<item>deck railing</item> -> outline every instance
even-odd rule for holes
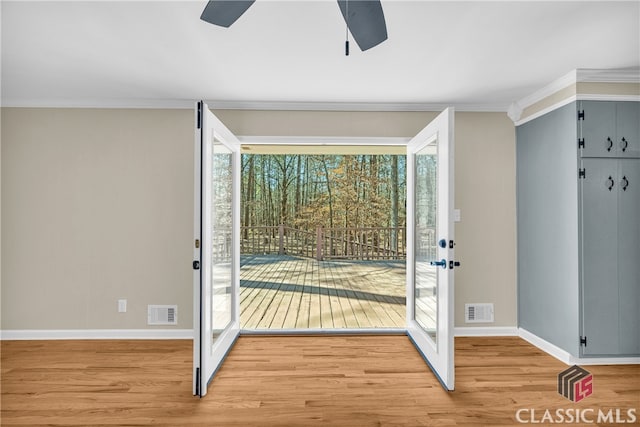
[[[316,227],[316,230],[303,230],[282,225],[278,226],[263,226],[241,227],[241,254],[287,254],[315,258],[319,260],[336,259],[385,260],[406,258],[406,232],[404,227],[333,228]]]

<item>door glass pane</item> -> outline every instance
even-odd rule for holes
[[[415,277],[414,284],[415,306],[415,320],[432,339],[437,342],[438,311],[437,298],[438,285],[437,276],[439,267],[430,265],[431,261],[437,261],[437,228],[437,141],[436,139],[415,154]]]
[[[232,158],[233,154],[226,146],[214,139],[213,143],[211,193],[212,204],[211,209],[211,232],[210,241],[212,245],[211,252],[212,259],[211,280],[211,317],[212,344],[231,322],[232,306],[232,257],[233,253],[232,244],[232,177],[233,169]]]

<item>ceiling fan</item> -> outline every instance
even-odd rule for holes
[[[379,0],[337,0],[340,9],[347,25],[347,39],[345,47],[346,55],[349,55],[349,48],[348,33],[350,32],[361,50],[365,51],[380,44],[387,39],[387,29],[382,6]],[[212,24],[229,28],[256,0],[210,0],[201,15],[201,19]]]

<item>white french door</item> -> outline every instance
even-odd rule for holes
[[[239,219],[240,181],[240,144],[236,137],[213,115],[205,103],[201,101],[196,105],[195,158],[194,255],[193,259],[194,281],[194,316],[193,395],[206,396],[208,384],[239,334],[239,246],[240,226]]]
[[[442,113],[408,143],[407,150],[407,333],[447,391],[454,389],[454,341],[453,337],[454,315],[454,244],[453,208],[454,204],[454,133],[454,112],[451,107]]]
[[[239,335],[240,253],[239,243],[240,233],[240,142],[210,111],[204,102],[199,102],[196,109],[195,165],[194,286],[194,317],[193,394],[201,396],[206,395],[209,382]],[[454,186],[453,175],[454,111],[449,107],[407,144],[407,333],[447,391],[454,389],[454,346],[453,333],[454,311],[454,235],[453,216]]]

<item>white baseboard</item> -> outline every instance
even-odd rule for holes
[[[568,365],[636,365],[640,364],[640,357],[609,357],[577,358],[572,356]]]
[[[518,327],[454,327],[454,336],[457,337],[493,336],[518,336]]]
[[[577,357],[549,342],[522,328],[519,328],[519,336],[533,345],[568,365],[600,365],[623,364],[640,364],[640,357]]]
[[[550,355],[563,362],[563,363],[570,364],[571,357],[574,357],[571,354],[553,344],[522,328],[518,328],[519,336],[526,341]]]
[[[0,330],[0,340],[41,340],[84,339],[193,339],[193,329],[119,329],[111,330],[105,329],[83,330]],[[514,327],[455,327],[454,336],[518,336],[518,329]],[[337,333],[348,333],[355,334],[359,332],[367,334],[372,331],[355,329],[346,331],[338,330]],[[267,333],[270,331],[242,331],[246,334],[256,334]],[[335,331],[322,330],[321,333],[331,333]],[[393,329],[392,334],[400,331]],[[280,334],[287,331],[276,331]],[[315,332],[314,330],[304,332]]]
[[[0,340],[50,340],[133,339],[155,339],[159,340],[178,339],[193,339],[193,329],[94,329],[90,330],[0,330]],[[594,365],[617,364],[640,364],[640,357],[593,357],[584,358],[576,357],[553,344],[522,328],[512,327],[455,327],[454,336],[461,337],[518,336],[538,348],[562,362],[568,365]]]
[[[193,339],[193,329],[89,329],[85,330],[81,330],[4,330],[0,331],[0,340],[49,340],[104,339]]]

